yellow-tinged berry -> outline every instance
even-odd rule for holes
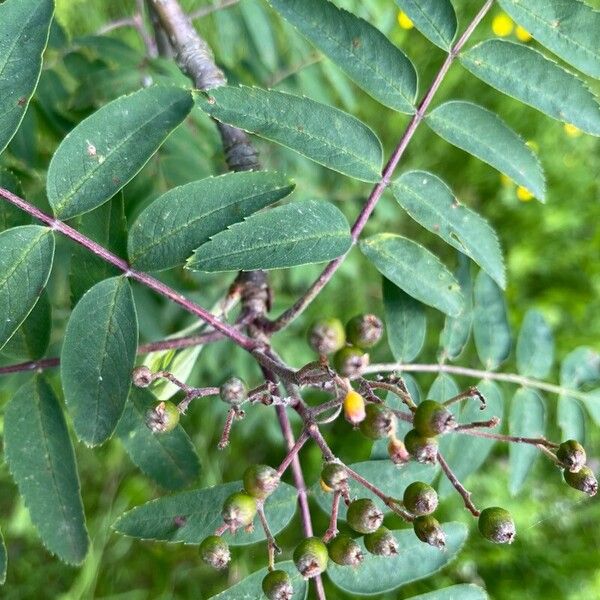
[[[326,570],[328,562],[328,552],[327,547],[323,541],[316,537],[310,537],[301,541],[295,549],[293,555],[293,559],[296,567],[302,576],[306,579],[316,577]]]
[[[355,500],[348,506],[346,519],[349,526],[355,531],[359,533],[366,534],[376,531],[382,524],[384,515],[382,511],[378,508],[372,500],[364,498]]]
[[[262,584],[262,590],[268,600],[290,600],[293,596],[293,588],[290,576],[284,570],[274,570],[267,573],[263,579]]]
[[[523,202],[527,202],[531,201],[534,197],[534,195],[526,188],[522,186],[518,186],[516,193],[518,199]]]
[[[480,515],[478,521],[478,528],[483,537],[494,543],[501,544],[514,542],[516,531],[514,522],[510,513],[505,509],[498,507],[490,507],[483,510]]]
[[[398,14],[397,19],[399,24],[402,29],[408,30],[413,29],[414,25],[411,19],[402,11],[401,10]]]
[[[223,504],[222,513],[223,521],[234,531],[239,528],[251,525],[256,514],[257,510],[256,499],[252,496],[245,492],[235,492],[228,497]]]
[[[364,556],[360,546],[353,538],[346,534],[340,534],[333,539],[329,544],[328,549],[330,559],[337,564],[344,566],[358,566],[363,560]]]
[[[320,486],[323,492],[327,493],[331,493],[334,491],[333,488],[329,487],[321,478],[320,482]]]
[[[532,36],[526,29],[521,26],[517,26],[515,32],[515,34],[518,40],[524,43],[531,41],[532,37]]]
[[[244,489],[250,495],[258,499],[265,499],[277,489],[280,479],[278,472],[268,465],[252,465],[245,470],[243,477]]]
[[[577,127],[574,125],[570,124],[566,123],[568,124],[564,124],[563,128],[568,137],[576,138],[581,136],[583,132]]]
[[[353,425],[358,425],[364,420],[366,415],[365,400],[359,393],[351,389],[345,396],[343,404],[344,415],[347,421]]]
[[[336,370],[342,377],[354,378],[360,376],[365,368],[369,363],[369,355],[359,348],[352,346],[346,346],[335,353],[333,357],[333,363]]]
[[[420,540],[430,545],[440,549],[445,547],[446,537],[439,523],[436,518],[430,515],[416,517],[413,522],[413,526],[415,533]]]
[[[388,444],[388,454],[390,458],[393,463],[400,466],[406,464],[410,459],[410,455],[403,441],[396,438],[392,437]]]
[[[364,543],[367,550],[372,554],[382,556],[390,556],[398,554],[398,542],[390,530],[385,527],[381,527],[374,532],[373,532],[364,536]]]
[[[231,559],[228,543],[219,536],[211,535],[204,539],[199,546],[200,555],[202,560],[214,568],[219,570],[225,568]]]
[[[501,37],[506,37],[512,34],[514,28],[514,24],[511,18],[505,13],[500,13],[493,18],[492,25],[492,30],[495,35]]]
[[[155,407],[147,412],[146,417],[146,423],[149,429],[154,433],[166,433],[172,431],[178,425],[180,417],[180,413],[177,407],[173,402],[167,401],[163,401],[158,403]]]
[[[321,355],[327,355],[336,352],[345,346],[346,339],[346,335],[344,327],[341,321],[335,317],[328,319],[322,319],[314,323],[311,327],[308,333],[308,339],[310,347]]]
[[[383,405],[377,404],[368,404],[365,410],[366,414],[365,419],[361,422],[359,427],[362,434],[370,439],[377,440],[394,434],[396,429],[396,418],[391,409]]]

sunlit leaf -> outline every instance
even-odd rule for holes
[[[561,439],[565,440],[570,439],[575,439],[584,444],[586,429],[586,420],[584,411],[578,399],[572,397],[568,395],[560,395],[558,399],[557,408],[557,416],[556,414],[557,423],[561,430]],[[591,417],[595,418],[593,410],[590,410]],[[584,402],[588,408],[592,405]]]
[[[445,50],[449,50],[451,46],[457,30],[457,18],[452,3],[448,0],[396,0],[396,4],[405,12],[418,30],[434,44]]]

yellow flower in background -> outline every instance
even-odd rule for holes
[[[507,37],[512,33],[514,28],[514,24],[511,18],[505,13],[500,13],[493,18],[492,25],[492,30],[495,35],[501,37]]]
[[[529,42],[532,39],[532,35],[524,28],[518,25],[515,31],[515,34],[518,40],[525,43]]]
[[[411,19],[402,11],[401,10],[398,14],[397,19],[399,24],[402,29],[408,30],[413,29],[414,25]]]
[[[512,187],[513,183],[513,180],[508,176],[502,173],[501,172],[500,177],[501,185],[504,187]]]
[[[520,185],[517,189],[516,193],[517,197],[520,201],[525,202],[531,201],[534,197],[534,195],[526,188]]]
[[[582,131],[578,128],[575,126],[571,124],[564,124],[563,128],[567,136],[574,138],[580,137],[582,135]]]

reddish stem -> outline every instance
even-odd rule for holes
[[[437,453],[437,460],[446,476],[464,500],[465,507],[471,512],[473,516],[477,517],[480,515],[480,511],[476,507],[471,500],[471,494],[461,483],[453,472],[450,467],[441,454]]]

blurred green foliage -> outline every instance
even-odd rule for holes
[[[554,327],[559,359],[580,344],[600,349],[600,140],[572,134],[560,124],[490,89],[456,65],[452,68],[434,104],[450,98],[471,99],[499,114],[538,150],[548,178],[548,204],[518,199],[516,187],[488,166],[445,143],[423,126],[412,141],[401,168],[429,169],[444,179],[462,201],[490,220],[499,235],[507,260],[509,317],[513,326],[519,325],[527,308],[538,307]],[[112,534],[110,525],[123,510],[163,494],[132,466],[118,441],[92,451],[80,444],[76,447],[93,550],[80,570],[60,564],[42,549],[5,466],[0,467],[0,518],[8,547],[9,573],[2,595],[9,600],[40,598],[135,600],[169,598],[206,598],[264,565],[267,556],[263,544],[233,551],[232,567],[223,575],[200,564],[196,548],[140,542]],[[557,469],[540,460],[521,494],[511,499],[507,490],[507,449],[498,445],[482,469],[468,481],[480,506],[501,504],[513,512],[519,532],[513,547],[495,547],[474,535],[459,558],[439,574],[384,597],[404,598],[453,583],[474,582],[485,586],[494,600],[540,598],[574,600],[600,597],[600,541],[597,534],[600,506],[564,487]],[[95,33],[108,22],[134,13],[134,1],[57,0],[58,26],[53,32],[36,100],[2,162],[17,172],[28,195],[43,205],[44,178],[50,156],[68,129],[100,104],[141,85],[145,77],[182,79],[170,62],[159,60],[150,65],[142,58],[143,47],[134,28],[121,28],[108,35],[134,48],[82,46],[76,37]],[[196,25],[211,44],[230,81],[294,91],[350,111],[376,130],[389,154],[408,119],[382,107],[358,89],[267,8],[260,21],[251,22],[238,5],[198,20]],[[231,446],[224,453],[215,449],[226,408],[218,402],[194,402],[184,422],[201,458],[201,486],[238,479],[249,462],[277,464],[285,452],[273,411],[258,405],[233,429]],[[157,194],[172,186],[224,170],[219,141],[208,119],[199,113],[171,137],[159,155],[125,189],[125,206],[130,221]],[[298,366],[312,358],[305,341],[305,327],[314,317],[336,315],[345,319],[364,309],[382,313],[380,278],[356,250],[305,316],[275,338],[275,345],[287,361]],[[296,197],[329,198],[353,219],[368,193],[368,186],[327,171],[279,147],[259,142],[264,166],[286,170],[297,180]],[[444,57],[415,30],[400,29],[394,3],[389,0],[345,0],[338,3],[369,19],[406,52],[418,68],[421,94]],[[261,380],[255,365],[233,345],[221,341],[203,351],[193,377],[194,384],[217,385],[233,372],[254,384]],[[142,341],[156,340],[190,323],[181,311],[142,289],[135,288]],[[406,234],[428,246],[452,266],[455,254],[442,242],[407,219],[389,193],[384,196],[366,232],[391,231]],[[54,308],[53,355],[60,349],[63,319],[70,307],[68,265],[71,246],[61,241],[50,290]],[[230,276],[184,273],[167,273],[164,278],[206,306],[214,304],[231,280]],[[291,304],[320,270],[316,266],[271,273],[275,297],[274,315]],[[339,421],[324,432],[336,451],[348,462],[367,459],[372,445]],[[424,361],[434,362],[442,316],[431,311]],[[301,455],[309,486],[317,479],[321,458],[316,448],[308,445]],[[454,495],[442,505],[443,518],[471,520]],[[279,538],[287,559],[296,541],[299,523],[297,517]],[[0,398],[4,404],[27,375],[3,379]],[[476,11],[481,2],[466,0],[455,3],[462,24]],[[587,440],[590,455],[600,457],[600,434],[591,428]],[[475,34],[473,42],[490,36],[495,8]],[[327,516],[313,506],[317,532],[327,527]],[[373,356],[375,361],[392,359],[382,343]],[[459,364],[478,366],[471,349]],[[203,4],[195,0],[181,2],[189,11]],[[547,396],[547,405],[552,417],[557,397]],[[425,390],[433,378],[423,376],[418,380]],[[330,597],[349,597],[334,589]],[[74,51],[65,35],[81,48]],[[504,387],[507,399],[514,388]]]

